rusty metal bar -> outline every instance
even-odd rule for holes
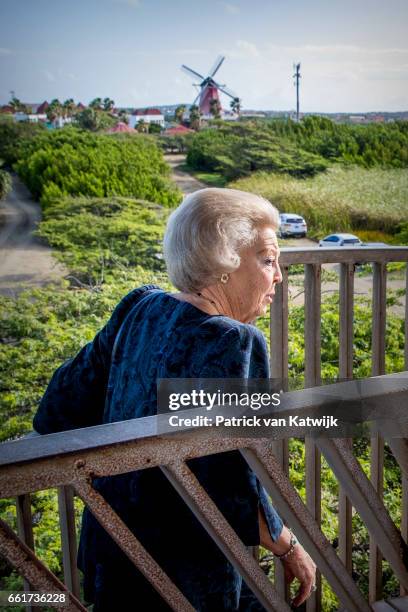
[[[282,380],[282,389],[287,391],[288,377],[288,270],[287,266],[281,266],[282,278],[282,283],[276,286],[275,298],[270,307],[270,350],[271,378]],[[285,582],[284,568],[276,558],[274,561],[274,579],[275,587],[280,595],[285,601],[289,601],[289,588]],[[289,475],[289,443],[288,439],[277,440],[273,444],[273,451],[281,465],[285,473]]]
[[[62,553],[63,557],[64,579],[66,586],[79,598],[80,596],[80,587],[79,574],[76,563],[77,557],[77,545],[75,519],[74,500],[73,490],[71,486],[58,487],[58,496],[59,518],[61,533]]]
[[[344,247],[337,249],[330,247],[320,247],[306,248],[288,247],[281,249],[280,260],[281,265],[286,266],[296,264],[316,264],[320,265],[326,263],[369,263],[379,261],[386,263],[387,262],[408,261],[408,247],[388,247],[371,248],[363,247]]]
[[[346,441],[339,439],[330,439],[321,437],[316,440],[317,444],[324,455],[339,482],[345,490],[353,505],[359,513],[370,533],[375,535],[378,544],[385,557],[389,562],[395,574],[404,586],[408,586],[408,572],[405,564],[408,560],[408,549],[402,540],[401,535],[391,519],[381,499],[377,494],[372,484],[363,471],[358,461],[350,450]]]
[[[372,372],[373,376],[385,374],[385,348],[386,326],[386,264],[375,262],[373,266],[373,301],[372,324]],[[375,536],[373,534],[370,538],[369,577],[369,591],[370,603],[379,600],[382,594],[382,555],[376,544]],[[371,438],[371,468],[370,477],[374,487],[381,498],[383,494],[384,464],[384,441],[380,435]]]
[[[23,542],[21,541],[11,528],[0,518],[0,552],[29,583],[35,590],[43,592],[55,592],[66,593],[68,604],[64,609],[70,612],[88,612],[82,604],[73,594],[68,591],[63,583],[36,557],[34,552]]]
[[[31,498],[30,494],[25,494],[17,496],[16,501],[17,527],[17,532],[22,542],[24,542],[30,549],[34,551],[34,540],[32,524],[31,502]],[[23,583],[24,592],[30,592],[31,586],[28,581],[24,578]],[[26,612],[32,612],[34,607],[28,604],[25,606]]]
[[[306,264],[304,284],[305,294],[305,387],[311,387],[321,385],[321,267],[317,264]],[[321,521],[321,456],[312,438],[305,438],[305,465],[306,495],[307,505],[313,517],[320,527]],[[321,577],[318,571],[316,577],[316,591],[312,593],[306,604],[306,612],[321,612]]]
[[[237,535],[200,484],[198,480],[185,463],[177,462],[162,466],[163,472],[201,523],[230,562],[241,575],[265,609],[272,612],[289,612],[290,608],[282,599],[273,586]]]
[[[274,501],[274,504],[281,516],[285,517],[297,537],[313,559],[320,571],[326,578],[347,612],[369,612],[370,608],[333,548],[325,536],[285,474],[270,449],[268,440],[252,441],[250,448],[241,449],[242,454]]]
[[[73,484],[75,490],[101,525],[151,584],[171,608],[177,612],[194,612],[194,608],[157,563],[140,543],[132,532],[112,508],[85,478],[78,478]]]
[[[349,380],[353,378],[353,345],[354,335],[353,330],[354,308],[354,264],[346,263],[340,263],[339,301],[339,376],[341,380]],[[350,502],[341,486],[339,488],[339,554],[345,566],[350,574],[352,573],[352,507]],[[352,449],[352,441],[350,438],[349,443],[350,448]]]

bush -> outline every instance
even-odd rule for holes
[[[220,173],[229,180],[248,175],[252,172],[260,170],[266,170],[280,173],[284,172],[297,177],[313,176],[325,170],[328,164],[322,157],[306,151],[296,146],[287,139],[274,135],[270,130],[247,124],[228,125],[220,123],[219,127],[206,129],[193,136],[188,148],[187,163],[193,169]]]
[[[166,209],[148,202],[126,198],[101,199],[97,198],[65,198],[48,205],[44,213],[44,219],[37,232],[54,248],[59,259],[71,270],[73,275],[82,282],[93,284],[113,277],[117,270],[128,270],[138,264],[153,271],[161,271],[164,267],[161,257],[161,245],[167,213]]]
[[[169,181],[169,169],[153,139],[145,136],[107,135],[97,135],[70,127],[46,133],[31,141],[16,166],[17,171],[35,198],[40,199],[44,207],[64,196],[91,196],[103,198],[113,196],[130,196],[169,206],[177,204],[181,198],[181,192]]]
[[[42,125],[25,122],[2,122],[0,124],[0,159],[4,161],[5,166],[9,168],[22,156],[29,142],[34,138],[40,134],[46,133],[45,129]]]
[[[12,184],[11,178],[9,173],[4,170],[0,169],[0,199],[3,199],[9,192],[11,190]]]

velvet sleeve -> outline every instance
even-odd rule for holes
[[[33,421],[34,428],[38,433],[45,434],[102,424],[111,355],[115,339],[122,323],[137,302],[148,290],[157,289],[154,285],[146,285],[132,291],[124,297],[115,309],[107,324],[96,334],[95,338],[81,349],[76,356],[68,360],[55,371],[41,400]]]
[[[246,545],[251,546],[259,544],[259,527],[258,510],[263,511],[272,540],[276,541],[281,534],[283,522],[270,502],[266,493],[255,474],[249,467],[242,455],[237,450],[205,457],[188,462],[198,479]],[[266,341],[261,332],[253,326],[244,325],[221,330],[221,335],[200,374],[201,378],[269,378],[269,361]]]

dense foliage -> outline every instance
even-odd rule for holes
[[[297,180],[287,175],[280,175],[273,173],[260,172],[233,182],[230,186],[239,189],[260,194],[274,203],[281,212],[294,212],[305,217],[308,224],[309,234],[321,238],[325,233],[354,230],[379,230],[393,234],[397,232],[400,224],[408,218],[408,169],[399,169],[387,170],[379,168],[367,169],[356,167],[346,168],[334,165],[325,173],[306,180]]]
[[[274,134],[267,124],[261,128],[255,123],[248,123],[229,124],[221,122],[218,128],[211,128],[204,130],[193,136],[188,146],[187,163],[194,169],[221,173],[226,178],[230,180],[241,176],[245,176],[257,170],[284,172],[297,177],[312,176],[326,169],[328,163],[320,156],[300,148],[288,139]]]
[[[11,168],[14,163],[22,156],[29,142],[34,138],[41,134],[45,133],[45,129],[42,125],[25,122],[1,121],[0,124],[0,160],[3,160],[6,167]]]
[[[6,171],[0,168],[0,199],[2,199],[8,194],[11,189],[12,183],[10,174]]]
[[[154,271],[163,271],[163,262],[161,256],[161,245],[167,213],[163,207],[148,202],[127,198],[115,198],[108,199],[88,198],[66,198],[53,202],[45,209],[44,220],[40,225],[39,235],[47,240],[50,245],[56,249],[56,253],[77,280],[91,285],[112,279],[118,270],[125,270],[136,265],[140,265],[147,269]]]
[[[365,125],[338,124],[327,118],[315,116],[308,116],[298,123],[290,120],[273,120],[268,123],[268,129],[274,134],[283,138],[287,138],[303,149],[332,161],[340,161],[345,163],[359,165],[367,168],[377,166],[388,168],[408,168],[408,121],[398,121],[386,124],[372,123]]]
[[[60,198],[68,195],[105,197],[114,196],[128,196],[140,198],[168,206],[172,206],[180,201],[181,194],[168,178],[169,170],[160,150],[152,139],[144,136],[108,135],[98,135],[72,128],[65,128],[44,133],[29,142],[20,156],[16,166],[17,171],[36,199],[40,199],[44,206]]]

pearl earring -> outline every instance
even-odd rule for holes
[[[221,283],[225,284],[226,283],[228,282],[229,278],[229,274],[227,273],[223,273],[220,278]]]

